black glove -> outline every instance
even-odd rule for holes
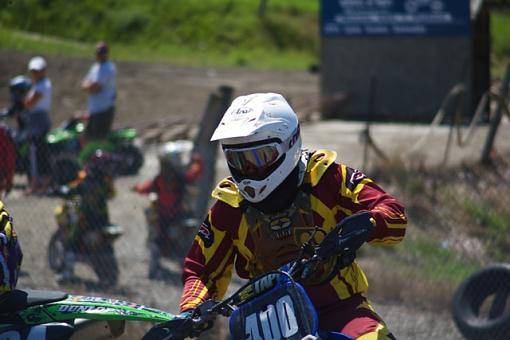
[[[144,336],[141,340],[172,339],[180,340],[182,339],[198,337],[202,332],[212,328],[214,320],[216,315],[207,311],[218,303],[212,300],[207,300],[194,309],[179,314],[176,319],[159,324],[151,328]]]
[[[348,265],[356,258],[356,252],[366,241],[375,224],[375,220],[370,213],[365,211],[350,216],[344,219],[329,233],[325,237],[318,247],[317,255],[322,258],[327,258],[336,255],[341,255],[342,268]]]

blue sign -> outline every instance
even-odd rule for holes
[[[337,36],[395,36],[466,35],[470,34],[470,0],[321,0],[321,34],[326,37]]]

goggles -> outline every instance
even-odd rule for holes
[[[228,165],[234,170],[236,174],[243,178],[247,178],[255,180],[259,180],[263,179],[273,171],[273,167],[284,154],[280,143],[275,142],[272,143],[249,147],[239,148],[224,146],[223,149]]]

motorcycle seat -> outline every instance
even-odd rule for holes
[[[8,314],[17,312],[31,306],[44,304],[63,300],[67,298],[69,294],[58,291],[36,290],[21,290],[15,289],[9,293],[0,300],[0,314]]]

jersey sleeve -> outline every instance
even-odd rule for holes
[[[404,237],[407,226],[407,220],[404,207],[395,197],[386,192],[362,172],[344,165],[337,165],[337,174],[340,184],[339,204],[347,215],[362,211],[369,211],[376,221],[376,225],[367,242],[371,244],[390,245],[399,243]]]
[[[139,193],[144,194],[148,194],[148,193],[157,191],[156,184],[158,177],[156,177],[152,179],[149,179],[140,183],[138,183],[134,186],[134,190]]]
[[[194,240],[190,250],[185,258],[182,278],[184,286],[180,304],[181,311],[192,309],[196,307],[201,303],[209,299],[219,300],[223,297],[230,282],[235,257],[233,237],[233,232],[239,224],[241,217],[240,209],[235,209],[223,202],[217,201],[210,210],[207,216],[201,225]]]
[[[7,187],[12,186],[13,179],[15,174],[15,146],[6,129],[3,129],[0,125],[0,154],[3,155],[0,170],[0,186],[4,180]],[[0,187],[0,190],[5,189],[5,188]]]

